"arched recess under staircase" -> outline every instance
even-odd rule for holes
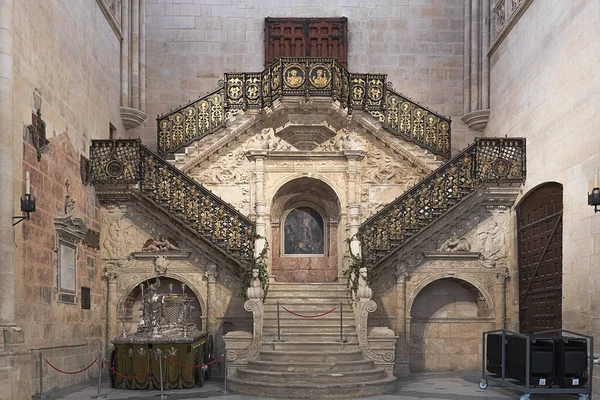
[[[563,237],[562,233],[563,189],[561,183],[549,182],[538,186],[530,191],[523,199],[517,207],[517,212],[519,279],[519,319],[520,333],[532,333],[545,330],[562,328],[562,251]]]

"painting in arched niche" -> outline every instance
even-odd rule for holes
[[[288,255],[297,254],[308,254],[321,255],[325,253],[324,230],[324,222],[322,217],[315,209],[308,207],[298,207],[289,212],[285,219],[284,226],[284,254]]]

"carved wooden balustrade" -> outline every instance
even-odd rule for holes
[[[90,183],[97,185],[105,184],[118,185],[137,185],[140,193],[174,218],[194,231],[202,238],[211,243],[242,265],[252,262],[253,257],[255,224],[233,207],[155,154],[137,140],[97,140],[92,142],[90,153]]]
[[[357,235],[361,243],[363,261],[369,265],[374,266],[390,255],[418,233],[426,228],[483,184],[523,183],[526,174],[525,139],[519,138],[478,138],[475,142],[427,177],[362,224]]]
[[[201,98],[157,118],[158,126],[158,153],[163,154],[173,152],[215,131],[240,110],[266,108],[284,97],[330,97],[338,102],[351,113],[354,109],[368,112],[393,134],[414,142],[436,154],[448,159],[450,155],[450,119],[432,111],[422,106],[393,90],[385,74],[357,74],[348,72],[338,61],[332,58],[281,58],[261,72],[251,73],[226,73],[221,87]]]

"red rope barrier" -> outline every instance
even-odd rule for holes
[[[59,372],[64,374],[68,374],[72,375],[73,374],[77,374],[85,371],[95,364],[98,359],[99,358],[97,358],[89,365],[83,369],[78,371],[70,372],[64,371],[59,369],[53,365],[45,358],[44,357],[44,361],[51,367],[55,370]]]
[[[335,308],[334,308],[324,313],[316,315],[311,316],[303,315],[293,312],[284,307],[282,307],[285,311],[293,315],[304,318],[316,318],[324,316],[331,313],[337,309]]]
[[[224,355],[224,354],[219,357],[208,363],[199,365],[197,366],[193,366],[179,363],[179,362],[172,360],[166,357],[165,358],[170,362],[179,366],[190,368],[201,368],[205,366],[208,366],[220,360]]]
[[[131,376],[124,375],[118,372],[114,369],[113,369],[108,361],[105,362],[105,363],[112,372],[121,377],[128,379],[132,379],[137,378],[143,375],[148,373],[153,367],[156,362],[156,361],[144,372],[141,373],[137,375]]]

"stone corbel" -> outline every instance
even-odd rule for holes
[[[261,347],[262,342],[263,324],[263,304],[261,300],[247,300],[244,304],[245,310],[253,313],[253,333],[234,331],[230,332],[222,337],[225,343],[228,373],[228,376],[236,376],[236,370],[247,365],[249,359],[257,355]]]
[[[376,327],[368,330],[368,314],[376,311],[377,305],[373,300],[361,299],[353,304],[355,320],[358,332],[358,340],[359,346],[365,356],[375,361],[375,364],[380,365],[386,372],[387,376],[393,376],[395,360],[395,350],[396,342],[398,338],[391,329],[383,327]]]

